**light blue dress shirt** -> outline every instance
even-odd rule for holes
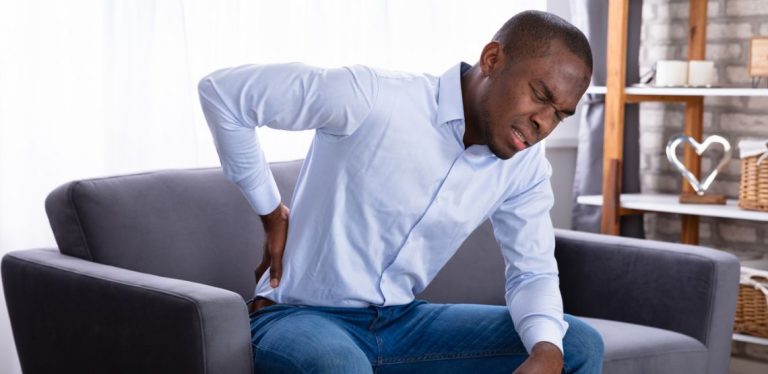
[[[255,294],[281,303],[356,307],[396,305],[410,303],[429,283],[479,224],[490,218],[505,261],[506,300],[512,320],[528,352],[538,341],[548,341],[560,347],[568,324],[564,321],[556,260],[554,256],[554,236],[549,211],[554,203],[550,183],[551,167],[545,157],[541,142],[504,161],[498,158],[484,145],[463,146],[464,122],[459,63],[440,77],[388,71],[361,66],[326,69],[297,64],[251,65],[219,70],[203,78],[198,85],[202,105],[226,178],[237,184],[258,215],[274,211],[281,198],[254,131],[259,126],[288,130],[315,130],[315,135],[301,171],[292,201],[288,236],[283,259],[283,274],[279,287],[272,289],[266,272],[257,284]]]

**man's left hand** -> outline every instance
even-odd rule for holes
[[[561,374],[564,362],[562,353],[558,347],[551,343],[541,341],[534,346],[528,359],[525,360],[522,365],[517,368],[512,374]]]

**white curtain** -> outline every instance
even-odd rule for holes
[[[242,64],[299,61],[323,67],[358,63],[385,68],[439,74],[460,60],[475,63],[483,46],[507,18],[523,9],[544,9],[547,1],[467,0],[339,0],[335,1],[291,0],[258,1],[234,0],[103,0],[0,0],[0,255],[16,249],[56,246],[42,205],[47,194],[57,186],[70,180],[158,169],[216,166],[219,162],[197,101],[196,84],[200,77],[218,68]],[[259,129],[268,160],[303,158],[312,133],[288,134]],[[0,373],[20,373],[4,301],[0,296]]]

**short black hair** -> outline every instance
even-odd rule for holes
[[[557,15],[541,11],[529,10],[517,14],[509,19],[494,35],[493,40],[500,43],[505,54],[509,57],[511,62],[521,58],[542,57],[548,55],[552,40],[559,40],[577,57],[582,60],[591,71],[594,67],[590,45],[586,37],[580,30]]]

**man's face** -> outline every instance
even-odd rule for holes
[[[485,80],[480,91],[477,121],[480,135],[493,153],[501,159],[508,159],[518,152],[537,143],[549,135],[564,118],[573,114],[577,104],[589,84],[590,71],[582,61],[565,48],[559,41],[554,41],[551,47],[549,56],[523,59],[510,63],[502,51],[499,56],[500,63]]]

